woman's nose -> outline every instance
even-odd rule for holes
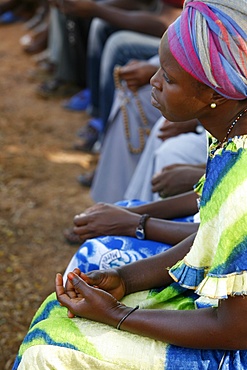
[[[161,71],[160,67],[157,72],[151,77],[150,82],[151,86],[152,86],[159,90],[162,90],[162,85],[160,81],[160,69]]]

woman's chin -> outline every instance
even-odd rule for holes
[[[157,100],[152,97],[151,98],[151,104],[156,108],[159,110],[160,110],[160,107],[161,109],[159,102],[158,104]]]

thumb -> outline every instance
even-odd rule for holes
[[[94,270],[87,273],[88,274],[82,273],[80,275],[80,276],[88,285],[93,286],[99,286],[104,278],[105,276],[105,275],[102,271],[98,270]]]
[[[68,278],[72,284],[75,289],[80,293],[84,295],[85,295],[85,291],[89,288],[88,284],[75,273],[73,272],[71,272],[68,274]]]

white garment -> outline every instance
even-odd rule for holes
[[[157,137],[159,130],[165,118],[161,117],[156,123],[152,130],[138,164],[127,189],[124,195],[124,199],[138,199],[144,201],[153,201],[159,199],[159,195],[151,192],[151,180],[154,174],[158,173],[166,166],[174,164],[198,164],[205,163],[207,159],[207,138],[205,130],[202,134],[190,133],[181,134],[175,137],[168,139],[163,142],[159,139]]]
[[[91,195],[94,201],[99,202],[105,202],[112,203],[123,200],[124,194],[135,170],[137,164],[142,154],[133,154],[129,151],[126,136],[124,124],[123,115],[120,109],[120,105],[126,97],[122,95],[122,92],[118,91],[114,102],[109,119],[109,126],[102,148],[100,158],[96,171],[91,189]],[[140,144],[139,131],[139,127],[142,126],[142,121],[133,95],[129,90],[128,95],[128,101],[125,102],[128,113],[129,128],[132,146],[138,148]],[[151,89],[151,85],[146,85],[139,89],[139,97],[151,130],[157,120],[160,116],[160,112],[156,108],[152,106],[150,101]]]

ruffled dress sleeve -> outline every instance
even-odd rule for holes
[[[224,299],[231,295],[247,295],[247,135],[230,139],[220,150],[214,141],[210,147],[205,179],[200,200],[200,215],[201,223],[196,237],[190,251],[183,260],[170,268],[169,272],[173,279],[184,287],[195,290],[199,296],[215,299]]]

